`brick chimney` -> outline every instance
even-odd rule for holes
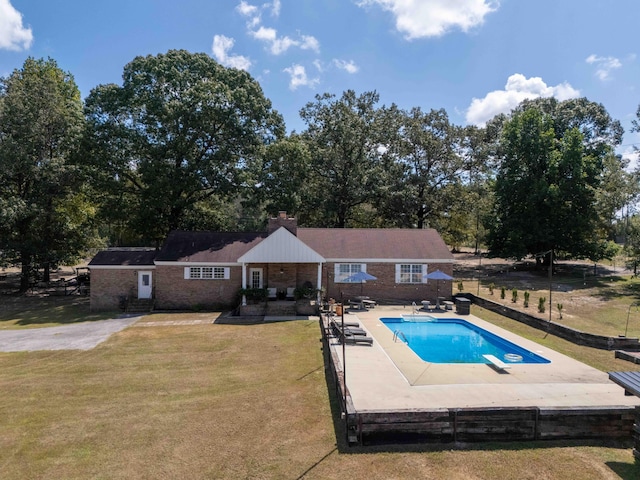
[[[269,219],[268,226],[268,234],[271,234],[281,227],[284,227],[292,233],[292,234],[297,236],[297,219],[292,217],[288,217],[286,211],[280,211],[277,217]]]

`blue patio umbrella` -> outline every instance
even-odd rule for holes
[[[439,289],[439,280],[452,280],[454,278],[438,269],[425,275],[422,277],[431,280],[436,280],[436,308],[440,308],[439,301],[439,295],[438,297]]]
[[[363,283],[369,280],[377,280],[377,277],[374,276],[363,271],[360,271],[348,277],[343,281],[347,282],[356,283],[361,283],[361,295],[362,293],[362,288]]]

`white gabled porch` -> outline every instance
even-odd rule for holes
[[[286,228],[281,227],[237,260],[242,266],[242,288],[263,288],[276,289],[276,297],[282,299],[293,299],[292,290],[305,286],[318,291],[322,288],[322,267],[325,262],[324,258],[300,240]],[[242,304],[246,306],[246,298],[243,298]]]

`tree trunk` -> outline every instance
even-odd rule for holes
[[[20,289],[20,293],[26,293],[30,286],[31,258],[28,254],[24,253],[21,256],[21,266]]]

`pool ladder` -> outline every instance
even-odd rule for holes
[[[405,336],[403,332],[399,330],[395,330],[394,333],[393,337],[393,341],[396,342],[398,338],[402,340],[407,344],[409,343]]]

